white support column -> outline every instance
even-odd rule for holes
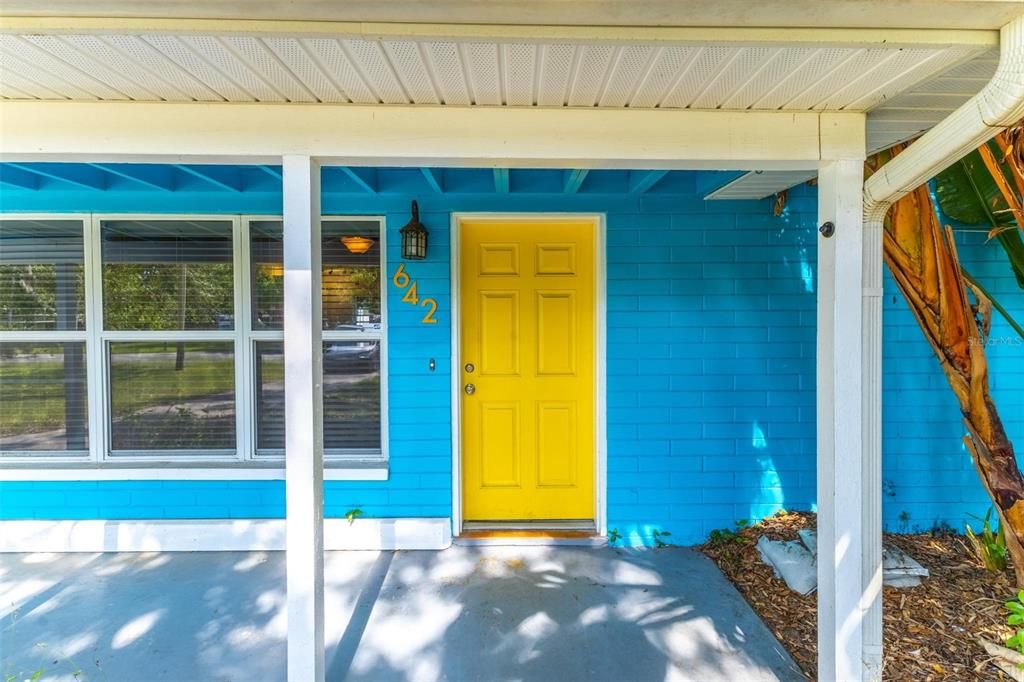
[[[287,622],[287,669],[289,682],[324,682],[323,482],[321,302],[320,190],[320,165],[308,155],[283,156],[284,341],[286,402],[285,409]]]
[[[818,236],[817,425],[818,584],[818,679],[844,681],[865,679],[862,582],[865,517],[864,494],[871,484],[866,483],[862,469],[864,417],[864,345],[862,297],[864,278],[863,265],[864,235],[862,225],[863,159],[824,160],[819,167],[819,224],[832,221],[836,231],[832,237]]]

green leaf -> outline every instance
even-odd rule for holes
[[[985,202],[987,192],[981,189],[979,179],[975,176],[988,175],[978,151],[973,151],[964,158],[936,176],[935,193],[939,206],[944,214],[955,221],[967,225],[975,226],[980,225],[990,226],[993,217]],[[989,190],[999,193],[994,182]]]
[[[977,151],[973,151],[960,161],[936,176],[935,193],[941,211],[948,217],[961,224],[991,228],[1016,226],[1016,222],[996,184]],[[1008,230],[997,235],[996,240],[1006,253],[1019,287],[1024,288],[1024,241],[1019,230]]]
[[[1024,606],[1018,601],[1009,601],[1005,603],[1005,608],[1013,613],[1018,614],[1024,615]]]
[[[965,279],[979,289],[986,298],[988,298],[992,305],[1003,317],[1015,332],[1024,340],[1024,326],[1017,322],[1005,307],[972,275],[963,268],[961,271]],[[1024,262],[1022,262],[1022,268],[1024,268]],[[986,527],[989,525],[986,520]],[[1021,246],[1024,247],[1024,242]]]
[[[1018,285],[1024,290],[1024,240],[1021,235],[1021,231],[1019,229],[1009,231],[1001,232],[996,238],[1006,252],[1017,280]]]
[[[1007,625],[1017,625],[1024,624],[1024,614],[1011,614],[1007,619]]]

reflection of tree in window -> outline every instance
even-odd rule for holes
[[[137,223],[129,221],[105,221],[103,227],[103,291],[105,328],[109,330],[212,330],[233,328],[233,281],[231,223],[207,221]]]
[[[190,449],[232,449],[235,443],[234,356],[233,342],[187,342],[183,344],[189,360],[180,371],[175,368],[178,342],[112,342],[109,347],[111,427],[111,446],[113,450]]]
[[[85,328],[84,303],[83,224],[75,220],[0,220],[0,330],[37,333],[39,338],[30,341],[0,343],[0,451],[84,451],[88,446],[87,391],[84,341],[52,340],[51,332],[82,332]]]

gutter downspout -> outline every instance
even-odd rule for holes
[[[865,421],[861,464],[865,495],[865,516],[863,522],[862,588],[864,673],[867,680],[881,680],[882,661],[881,460],[881,403],[875,398],[881,395],[882,359],[882,306],[883,222],[890,207],[898,200],[929,180],[1004,129],[1024,118],[1024,17],[1023,13],[1000,30],[1000,59],[994,76],[981,91],[878,170],[864,183],[863,260],[863,290],[862,305],[864,336],[862,366],[865,373],[862,406]]]

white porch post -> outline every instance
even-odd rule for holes
[[[864,259],[864,237],[862,209],[863,158],[822,161],[819,170],[819,223],[832,222],[836,228],[833,237],[818,236],[817,425],[818,578],[818,677],[822,680],[864,680],[873,677],[866,666],[863,586],[865,534],[881,534],[877,517],[868,512],[872,505],[865,502],[880,482],[866,477],[862,467],[867,413],[864,406],[874,397],[866,394],[869,383],[865,372]]]
[[[323,481],[321,305],[320,188],[320,166],[310,155],[283,156],[284,342],[286,403],[285,409],[287,622],[287,669],[289,682],[324,682]]]

